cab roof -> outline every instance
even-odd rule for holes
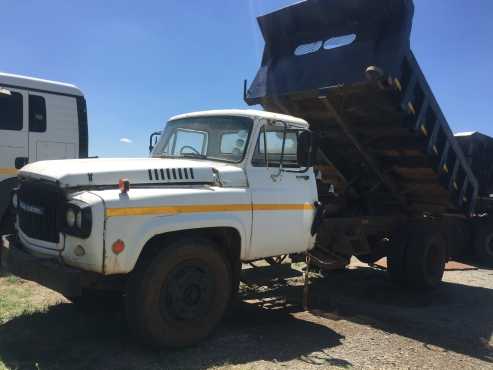
[[[242,116],[254,118],[263,118],[269,120],[275,120],[284,121],[291,124],[308,128],[308,123],[304,120],[293,116],[287,115],[264,111],[248,109],[225,109],[223,110],[212,110],[195,112],[183,114],[172,117],[169,121],[180,119],[197,117],[212,116]]]
[[[83,96],[82,91],[75,85],[66,83],[42,79],[31,77],[0,72],[0,87],[9,88],[29,89],[32,90],[66,95]]]

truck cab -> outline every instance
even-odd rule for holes
[[[220,110],[179,115],[169,120],[149,159],[88,159],[36,162],[23,167],[18,174],[20,185],[11,199],[17,210],[16,235],[4,237],[3,260],[13,274],[42,283],[76,301],[96,290],[115,290],[124,294],[129,323],[137,326],[136,331],[158,345],[179,346],[193,343],[207,335],[217,323],[238,286],[241,262],[294,253],[302,253],[313,248],[315,239],[311,232],[317,199],[316,181],[311,162],[315,148],[306,121],[286,115],[250,110]],[[154,319],[163,324],[157,332]]]
[[[12,189],[16,186],[16,175],[18,170],[28,163],[50,159],[85,158],[88,154],[88,139],[86,106],[83,94],[75,85],[4,73],[0,73],[0,231],[11,227],[9,207]]]

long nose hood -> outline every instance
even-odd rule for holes
[[[24,167],[19,171],[19,177],[34,178],[57,182],[61,188],[71,188],[93,186],[108,186],[117,185],[119,180],[123,178],[128,179],[132,185],[163,184],[211,184],[220,182],[225,186],[246,186],[246,180],[243,170],[238,167],[215,162],[177,159],[143,158],[119,158],[117,159],[89,159],[59,160],[35,162]]]

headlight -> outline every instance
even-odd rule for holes
[[[69,208],[66,213],[66,223],[69,228],[73,228],[75,224],[76,218],[76,213],[74,209],[73,208]]]
[[[12,205],[16,210],[18,207],[18,196],[17,192],[14,192],[12,196],[12,201],[11,199]]]
[[[83,216],[82,211],[78,211],[76,217],[76,227],[80,230],[82,230],[83,224]]]
[[[68,234],[83,238],[87,238],[91,234],[92,226],[92,212],[90,206],[82,202],[73,200],[66,205],[65,219],[65,232]]]

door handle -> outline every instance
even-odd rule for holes
[[[307,175],[299,175],[295,177],[298,179],[302,179],[306,181],[308,181],[310,177]]]
[[[18,169],[19,169],[25,166],[28,162],[28,158],[26,157],[16,157],[15,160],[15,168]]]

